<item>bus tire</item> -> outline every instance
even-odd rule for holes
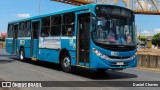
[[[19,60],[21,61],[25,61],[25,53],[24,48],[21,48],[19,54]]]
[[[65,53],[62,57],[61,64],[63,71],[68,73],[71,72],[71,68],[72,68],[71,64],[71,60],[69,54]]]

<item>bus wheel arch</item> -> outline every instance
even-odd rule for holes
[[[61,63],[62,57],[65,53],[69,54],[69,51],[68,50],[64,48],[64,49],[61,50],[59,56],[59,63]]]
[[[61,66],[62,66],[63,71],[66,72],[71,72],[71,66],[72,68],[71,63],[71,58],[69,53],[67,49],[62,49],[60,53],[59,58],[60,62],[59,60]]]

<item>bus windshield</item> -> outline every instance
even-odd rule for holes
[[[110,14],[106,14],[105,10],[102,11],[97,13],[96,28],[92,33],[93,40],[98,43],[100,44],[117,45],[135,45],[135,34],[133,30],[134,30],[134,20],[133,18],[135,17],[124,16],[120,14],[115,15],[115,13]],[[121,9],[120,10],[119,8],[120,12],[122,12]]]

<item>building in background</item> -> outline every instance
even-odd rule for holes
[[[5,41],[5,37],[7,36],[7,33],[3,33],[5,32],[1,33],[0,34],[0,41]]]

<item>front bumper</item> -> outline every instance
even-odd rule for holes
[[[137,66],[137,62],[138,56],[137,56],[132,60],[122,60],[124,59],[120,60],[112,60],[114,59],[110,60],[105,60],[99,57],[94,56],[96,57],[94,57],[94,62],[90,63],[90,68],[94,68],[95,69],[99,68],[100,70],[100,68],[107,69],[116,69],[116,68],[120,69],[121,67],[121,69],[126,68],[133,68]],[[117,62],[122,62],[125,64],[121,65],[117,65]]]

